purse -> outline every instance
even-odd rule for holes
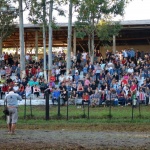
[[[4,103],[4,108],[3,112],[5,116],[8,116],[9,115],[9,111],[7,105],[7,99]],[[6,101],[6,105],[5,103]]]
[[[7,117],[9,115],[9,111],[7,107],[5,107],[3,111],[3,112]]]

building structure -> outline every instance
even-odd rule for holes
[[[104,41],[101,41],[96,35],[95,38],[95,49],[100,51],[103,55],[104,54],[106,49],[109,49],[114,51],[117,50],[119,51],[126,48],[126,49],[131,48],[137,49],[140,51],[144,51],[149,52],[150,50],[150,20],[133,20],[131,21],[121,21],[122,28],[118,35],[119,36],[113,37],[111,42],[107,42],[107,46],[105,46]],[[28,54],[33,49],[35,49],[43,47],[43,40],[42,27],[38,25],[30,24],[24,24],[24,32],[25,50]],[[67,47],[68,28],[68,24],[66,23],[59,23],[57,24],[59,28],[53,30],[53,47]],[[73,25],[72,42],[72,49],[75,53],[78,50],[82,51],[84,50],[88,51],[88,39],[86,36],[84,39],[78,38],[76,38],[76,33]],[[3,48],[12,48],[16,49],[16,51],[20,48],[19,37],[19,26],[17,26],[15,32],[6,39],[3,42]],[[48,48],[48,30],[46,33],[46,45]]]

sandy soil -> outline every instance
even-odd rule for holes
[[[137,132],[125,131],[127,132],[121,131],[122,132],[114,131],[103,131],[99,132],[93,131],[72,131],[64,129],[60,130],[50,131],[52,130],[25,130],[17,129],[16,131],[16,135],[9,135],[6,130],[7,129],[1,129],[0,132],[0,150],[9,150],[7,149],[16,150],[47,150],[51,149],[62,150],[76,150],[82,150],[87,149],[92,150],[129,150],[127,149],[134,150],[150,150],[150,132]]]

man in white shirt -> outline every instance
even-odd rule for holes
[[[87,54],[85,51],[82,53],[82,58],[84,62],[86,62],[86,58]]]
[[[133,67],[129,67],[131,68],[128,68],[127,72],[129,73],[133,73],[134,71]]]

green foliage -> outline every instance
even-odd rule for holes
[[[121,26],[119,22],[113,22],[107,21],[109,22],[105,22],[102,24],[98,24],[96,30],[97,35],[103,42],[103,40],[110,41],[112,40],[113,35],[117,35],[119,31],[120,31],[122,26]]]
[[[112,37],[112,35],[117,35],[117,34],[121,28],[122,27],[118,24],[120,23],[112,23],[112,18],[117,15],[121,15],[121,17],[124,13],[124,9],[126,5],[127,1],[128,0],[86,0],[82,1],[78,1],[78,3],[76,5],[76,9],[78,13],[77,20],[75,24],[75,26],[78,34],[79,31],[79,37],[83,37],[82,38],[84,37],[80,35],[82,32],[82,35],[92,35],[92,33],[97,34],[98,37],[102,40],[107,40],[109,41]],[[99,24],[100,20],[105,20],[106,23],[100,26]]]
[[[49,18],[48,20],[49,16],[49,5],[51,1],[54,2],[53,10],[57,11],[58,15],[63,16],[65,16],[65,13],[63,9],[58,6],[60,5],[65,1],[61,0],[57,0],[53,1],[54,0],[49,1],[45,0],[31,0],[33,1],[29,0],[25,0],[28,4],[29,14],[28,19],[31,23],[36,24],[41,24],[41,25],[45,24],[45,26],[48,26]],[[52,28],[54,29],[58,29],[57,25],[56,24],[55,19],[53,16],[52,23]]]
[[[16,19],[18,15],[18,10],[13,10],[15,11],[9,10],[11,6],[9,2],[10,1],[5,0],[1,0],[0,5],[0,9],[1,7],[0,12],[0,36],[2,40],[3,40],[11,34],[13,33],[11,32],[13,32],[15,28],[15,24],[14,19]],[[1,9],[4,7],[7,9],[5,10]]]

